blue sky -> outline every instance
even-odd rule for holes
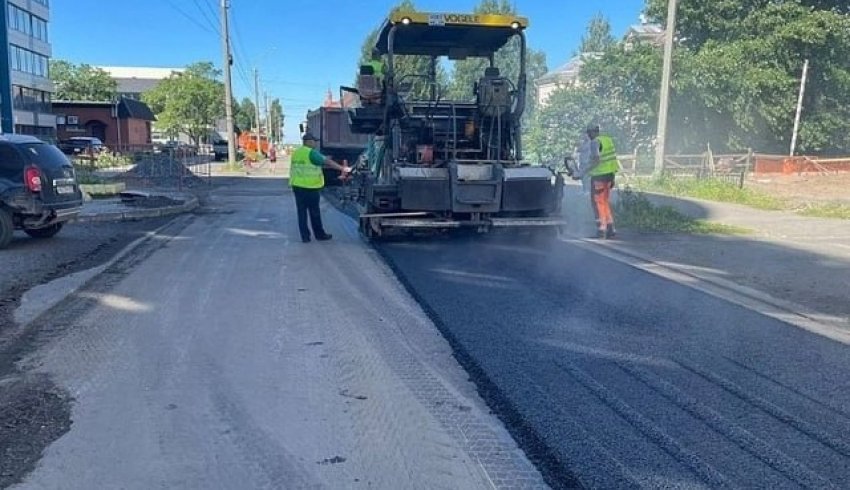
[[[237,98],[253,94],[252,70],[259,67],[262,89],[283,101],[288,124],[287,139],[292,139],[294,126],[309,109],[320,105],[329,87],[337,95],[339,85],[351,85],[362,41],[371,30],[378,26],[397,0],[230,0],[236,69],[233,74],[234,91]],[[54,0],[51,4],[50,34],[55,58],[95,65],[179,67],[205,59],[221,66],[221,50],[218,35],[218,0]],[[590,18],[600,10],[610,19],[615,36],[623,34],[629,25],[637,22],[644,0],[610,0],[603,2],[568,0],[514,0],[519,12],[531,20],[527,35],[530,47],[545,52],[549,69],[564,63],[576,48]],[[417,8],[425,11],[470,12],[479,0],[415,0]]]

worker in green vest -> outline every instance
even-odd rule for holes
[[[290,185],[295,197],[299,229],[302,242],[307,243],[311,241],[310,229],[308,227],[308,215],[313,234],[320,241],[330,240],[333,236],[325,232],[322,223],[319,204],[321,190],[325,185],[323,170],[326,167],[338,170],[345,176],[352,170],[346,165],[342,165],[316,151],[317,139],[309,132],[305,132],[302,137],[303,146],[294,151],[291,157],[290,172]]]
[[[590,164],[586,169],[582,169],[579,178],[589,175],[591,179],[591,203],[597,223],[596,238],[613,238],[616,234],[612,209],[610,203],[610,195],[615,183],[615,175],[619,170],[620,166],[617,157],[613,139],[607,135],[600,135],[600,129],[598,125],[590,125],[587,129],[587,134],[590,139]]]
[[[374,77],[375,77],[379,87],[381,87],[384,79],[385,73],[385,66],[380,52],[377,48],[373,48],[370,61],[368,61],[366,65],[372,67]]]

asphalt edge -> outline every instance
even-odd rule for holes
[[[629,250],[614,243],[580,238],[565,238],[560,241],[572,244],[586,251],[592,252],[642,271],[652,274],[766,316],[776,319],[785,323],[850,346],[850,330],[841,326],[819,318],[819,314],[802,305],[790,301],[777,298],[767,293],[729,281],[704,275],[669,264],[659,262],[652,257]]]
[[[191,196],[182,203],[178,205],[128,211],[111,212],[88,215],[81,215],[74,219],[73,222],[80,223],[115,222],[120,221],[129,221],[142,219],[164,217],[191,212],[200,207],[200,200],[195,196]]]

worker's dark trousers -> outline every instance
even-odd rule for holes
[[[321,189],[309,189],[297,187],[292,188],[295,197],[300,235],[303,241],[310,239],[310,232],[307,221],[308,213],[313,233],[316,237],[322,237],[326,235],[322,223],[320,211],[320,197]]]

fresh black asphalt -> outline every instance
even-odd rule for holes
[[[850,488],[850,351],[846,346],[562,242],[536,243],[517,238],[459,237],[418,239],[377,244],[378,250],[443,332],[491,407],[502,419],[553,487],[628,488],[742,487],[753,488]]]

